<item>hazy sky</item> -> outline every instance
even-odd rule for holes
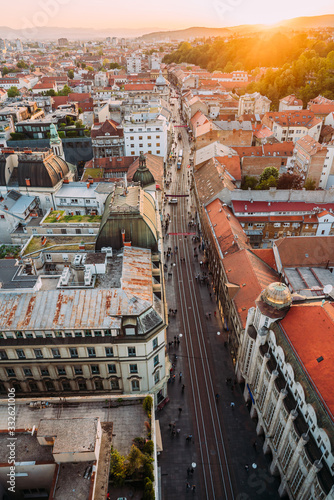
[[[193,26],[219,27],[250,23],[274,23],[281,20],[299,16],[317,15],[334,13],[333,0],[280,0],[276,1],[264,0],[168,0],[164,2],[157,0],[15,0],[14,5],[7,1],[1,8],[0,25],[25,29],[27,25],[94,28],[128,28],[151,27],[165,29],[183,28]]]

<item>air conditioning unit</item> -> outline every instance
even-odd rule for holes
[[[101,249],[101,253],[105,253],[107,257],[112,257],[113,253],[112,255],[112,247],[102,247]]]
[[[85,286],[89,286],[91,283],[92,277],[92,273],[91,269],[87,269],[84,274],[84,282]]]
[[[63,285],[68,285],[70,277],[70,269],[68,267],[64,268],[64,269],[60,278],[60,284]]]
[[[78,266],[80,265],[82,256],[79,254],[77,254],[74,256],[73,265]]]

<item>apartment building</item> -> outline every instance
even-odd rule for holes
[[[298,140],[295,144],[293,155],[290,161],[288,170],[296,174],[301,175],[303,180],[311,179],[315,181],[316,188],[320,187],[325,188],[327,183],[328,176],[331,169],[327,163],[325,167],[325,161],[328,154],[326,145],[322,145],[318,142],[308,135]]]
[[[139,74],[137,73],[141,73],[142,67],[142,60],[140,56],[132,56],[126,58],[126,65],[127,73],[129,74],[134,73]]]
[[[167,135],[169,124],[167,119],[163,114],[156,113],[154,117],[144,115],[137,121],[131,118],[129,119],[124,119],[122,123],[124,135],[125,149],[125,156],[139,156],[141,152],[160,156],[166,159],[167,155]]]
[[[238,116],[246,114],[263,114],[269,112],[271,102],[266,96],[262,96],[259,92],[255,92],[252,94],[247,94],[240,96],[239,100],[238,111]]]
[[[294,94],[285,97],[279,100],[279,111],[287,111],[292,110],[296,111],[304,109],[303,108],[303,102],[302,100],[297,98]]]
[[[315,141],[319,141],[322,123],[322,119],[316,118],[312,111],[304,110],[299,111],[266,112],[262,120],[262,124],[266,126],[274,132],[274,136],[279,142],[290,141],[296,142],[305,135],[311,136]]]
[[[237,372],[240,382],[245,383],[244,396],[250,407],[250,415],[257,420],[257,433],[264,436],[263,452],[272,456],[270,472],[281,477],[279,494],[295,500],[308,498],[317,499],[330,499],[334,493],[333,481],[334,467],[333,456],[331,452],[333,435],[333,405],[331,396],[330,377],[331,363],[324,351],[323,343],[326,343],[326,353],[331,342],[326,332],[333,328],[333,298],[320,302],[322,297],[298,298],[293,296],[287,286],[283,283],[276,282],[269,285],[259,296],[255,302],[255,307],[249,308],[245,331],[239,357]],[[304,341],[306,334],[308,342]]]
[[[91,133],[92,145],[94,158],[100,158],[118,156],[124,156],[124,132],[122,126],[112,120],[106,120],[105,122],[92,125]]]
[[[68,240],[69,245],[61,244],[61,237],[50,237],[52,249],[37,241],[28,243],[23,254],[23,264],[17,267],[14,261],[0,262],[0,269],[2,285],[0,296],[2,346],[0,363],[1,393],[6,393],[10,387],[14,387],[17,396],[68,395],[79,392],[86,393],[127,394],[152,392],[158,400],[166,395],[167,369],[165,347],[166,308],[163,286],[163,271],[158,257],[148,249],[125,247],[113,254],[111,247],[106,253],[87,252],[75,250],[77,243],[75,237]],[[159,280],[160,287],[154,285]]]

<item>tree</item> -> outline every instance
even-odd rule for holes
[[[113,62],[109,64],[109,68],[112,69],[120,69],[121,67],[118,63],[114,62]]]
[[[242,181],[241,189],[246,190],[249,188],[251,189],[255,189],[256,185],[257,187],[258,182],[257,178],[253,176],[249,176],[247,174],[244,178],[243,183]]]
[[[103,66],[106,66],[109,62],[109,61],[106,57],[103,61]]]
[[[83,125],[82,120],[79,120],[75,122],[75,127],[78,128],[82,128]]]
[[[17,68],[21,69],[25,69],[29,67],[29,65],[24,62],[26,61],[21,60],[17,63],[16,67],[17,65]]]
[[[74,71],[71,69],[70,69],[67,74],[69,79],[73,79],[74,77]]]
[[[272,175],[267,178],[267,179],[260,181],[256,189],[263,190],[268,189],[271,187],[276,187],[277,185],[277,178],[273,175]]]
[[[307,178],[305,182],[304,186],[306,190],[315,190],[316,188],[316,181],[312,178]]]
[[[66,85],[65,85],[61,91],[59,91],[57,95],[60,96],[68,96],[72,91],[70,87]]]
[[[86,68],[86,65],[83,61],[81,64],[81,68],[84,69]]]
[[[145,457],[143,453],[133,444],[129,453],[126,460],[126,465],[127,475],[131,476],[137,471],[142,468],[143,465],[145,461]]]
[[[280,176],[277,182],[277,189],[295,189],[297,190],[302,188],[303,181],[301,176],[297,174],[293,174],[285,173],[281,175]]]
[[[86,70],[87,69],[89,71],[94,71],[94,68],[91,66],[87,66]]]
[[[269,180],[270,177],[274,177],[276,181],[277,180],[279,176],[279,172],[277,168],[273,167],[266,167],[263,171],[260,177],[259,182],[260,184]]]
[[[57,95],[54,89],[51,89],[45,92],[46,97],[47,96],[55,96]]]
[[[10,71],[9,71],[8,67],[4,66],[2,69],[2,74],[3,76],[7,75]]]
[[[111,447],[111,452],[110,471],[111,477],[115,485],[119,485],[121,486],[124,482],[126,476],[125,457],[119,454],[120,453],[112,448]]]
[[[9,98],[15,97],[20,95],[20,93],[17,87],[15,86],[10,87],[7,91],[7,94]]]

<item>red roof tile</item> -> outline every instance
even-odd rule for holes
[[[279,322],[296,355],[303,367],[306,374],[321,398],[333,420],[334,420],[334,380],[333,376],[334,354],[334,304],[326,302],[322,307],[321,301],[311,305],[307,304],[293,305],[283,320]],[[317,362],[319,357],[323,357],[323,361]]]
[[[245,249],[227,256],[222,260],[229,283],[239,285],[239,289],[233,298],[237,311],[242,323],[245,328],[248,309],[254,306],[255,301],[263,289],[273,282],[278,281],[278,275],[261,259],[255,255],[252,251]]]

